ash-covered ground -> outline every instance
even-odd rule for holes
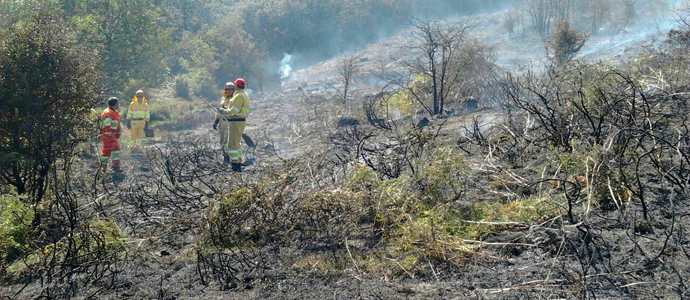
[[[251,90],[252,112],[245,132],[257,143],[257,149],[244,149],[256,162],[237,175],[223,165],[211,112],[190,120],[186,130],[164,130],[139,153],[127,151],[123,156],[127,178],[122,182],[100,181],[95,194],[81,209],[106,218],[112,218],[122,232],[127,251],[111,266],[116,272],[112,278],[84,286],[68,283],[79,278],[64,278],[54,284],[55,294],[67,290],[78,299],[536,299],[626,299],[679,299],[687,296],[688,255],[682,229],[688,226],[687,205],[678,205],[670,216],[666,202],[649,199],[650,221],[640,225],[640,208],[627,202],[625,209],[589,210],[588,198],[579,198],[577,204],[588,212],[576,223],[563,214],[530,223],[516,222],[473,243],[480,245],[470,254],[452,259],[454,263],[438,263],[432,260],[415,262],[416,270],[400,269],[389,272],[369,271],[360,266],[360,254],[379,247],[380,236],[368,235],[367,227],[339,242],[339,249],[320,240],[306,245],[299,239],[284,238],[302,229],[294,227],[280,233],[265,229],[261,246],[237,255],[234,245],[227,248],[228,260],[214,263],[232,270],[219,276],[199,263],[211,211],[223,195],[240,187],[258,187],[275,177],[311,176],[332,184],[312,182],[313,187],[298,178],[281,191],[288,199],[310,189],[339,190],[338,178],[348,174],[326,169],[328,159],[337,160],[343,153],[336,138],[343,134],[376,136],[350,151],[376,151],[375,144],[390,144],[394,137],[376,134],[363,116],[361,104],[355,101],[342,103],[337,91],[343,87],[337,78],[337,57],[294,72],[283,80],[282,91],[261,93]],[[491,153],[465,154],[469,172],[463,195],[454,202],[473,203],[495,198],[506,199],[529,191],[511,189],[542,170],[545,158],[537,154],[509,168],[494,161]],[[480,106],[469,108],[462,101],[449,104],[454,114],[428,118],[421,111],[398,117],[396,125],[416,127],[422,120],[440,144],[456,146],[473,135],[490,132],[510,119],[509,112],[496,104],[480,101]],[[473,35],[489,45],[498,66],[514,73],[531,64],[537,64],[545,56],[543,42],[531,35],[515,39],[502,32],[501,13],[466,16],[461,20],[473,24]],[[384,89],[386,75],[402,67],[398,63],[412,55],[405,46],[409,42],[405,29],[400,34],[355,52],[363,74],[352,87],[350,99],[363,99],[377,95]],[[603,29],[589,40],[578,58],[622,63],[660,42],[665,33],[653,31],[638,33],[638,28]],[[32,299],[42,288],[37,282],[15,282],[2,290],[7,299]],[[233,265],[232,255],[246,256],[247,265]],[[243,223],[237,230],[250,232],[260,225]],[[505,186],[490,186],[495,178],[505,176]],[[366,156],[362,155],[348,166],[366,162]],[[669,236],[682,239],[669,247]],[[553,184],[550,191],[563,187]],[[294,203],[283,203],[282,209]]]

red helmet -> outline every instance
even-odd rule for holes
[[[235,85],[240,88],[245,88],[246,84],[246,83],[245,79],[241,78],[237,78],[235,81]]]

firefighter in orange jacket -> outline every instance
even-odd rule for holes
[[[112,170],[118,173],[121,173],[120,162],[120,145],[119,140],[122,130],[122,126],[120,116],[118,112],[119,106],[119,100],[115,96],[108,99],[108,107],[101,113],[100,120],[100,138],[103,143],[100,160],[101,162],[101,167],[107,167],[108,161],[112,160]]]

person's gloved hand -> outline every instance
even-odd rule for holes
[[[213,124],[213,129],[216,130],[217,130],[217,127],[219,123],[219,121],[217,118]]]

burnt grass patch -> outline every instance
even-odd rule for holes
[[[547,67],[545,73],[529,72],[497,78],[501,101],[471,114],[428,117],[421,127],[415,111],[396,120],[385,119],[386,101],[395,98],[383,92],[365,97],[361,108],[342,107],[337,96],[324,94],[319,97],[320,109],[313,109],[313,97],[280,112],[308,119],[300,124],[282,121],[281,116],[266,114],[260,117],[276,131],[270,135],[249,127],[257,143],[257,163],[238,174],[219,163],[222,158],[206,120],[184,119],[203,124],[193,130],[176,133],[176,141],[151,144],[140,156],[132,157],[124,182],[113,181],[104,170],[94,172],[86,162],[74,162],[70,169],[52,175],[66,178],[50,192],[50,204],[34,208],[49,219],[46,228],[27,233],[21,225],[1,230],[2,237],[23,235],[24,239],[10,259],[3,258],[3,286],[0,295],[10,299],[358,299],[494,299],[687,298],[690,257],[688,191],[690,180],[690,138],[685,54],[672,50],[643,57],[637,63],[624,67],[577,62]],[[285,94],[266,94],[257,100],[257,107],[280,106]],[[13,203],[16,213],[8,217],[20,225],[30,220],[27,207]],[[338,114],[348,109],[347,119]]]

